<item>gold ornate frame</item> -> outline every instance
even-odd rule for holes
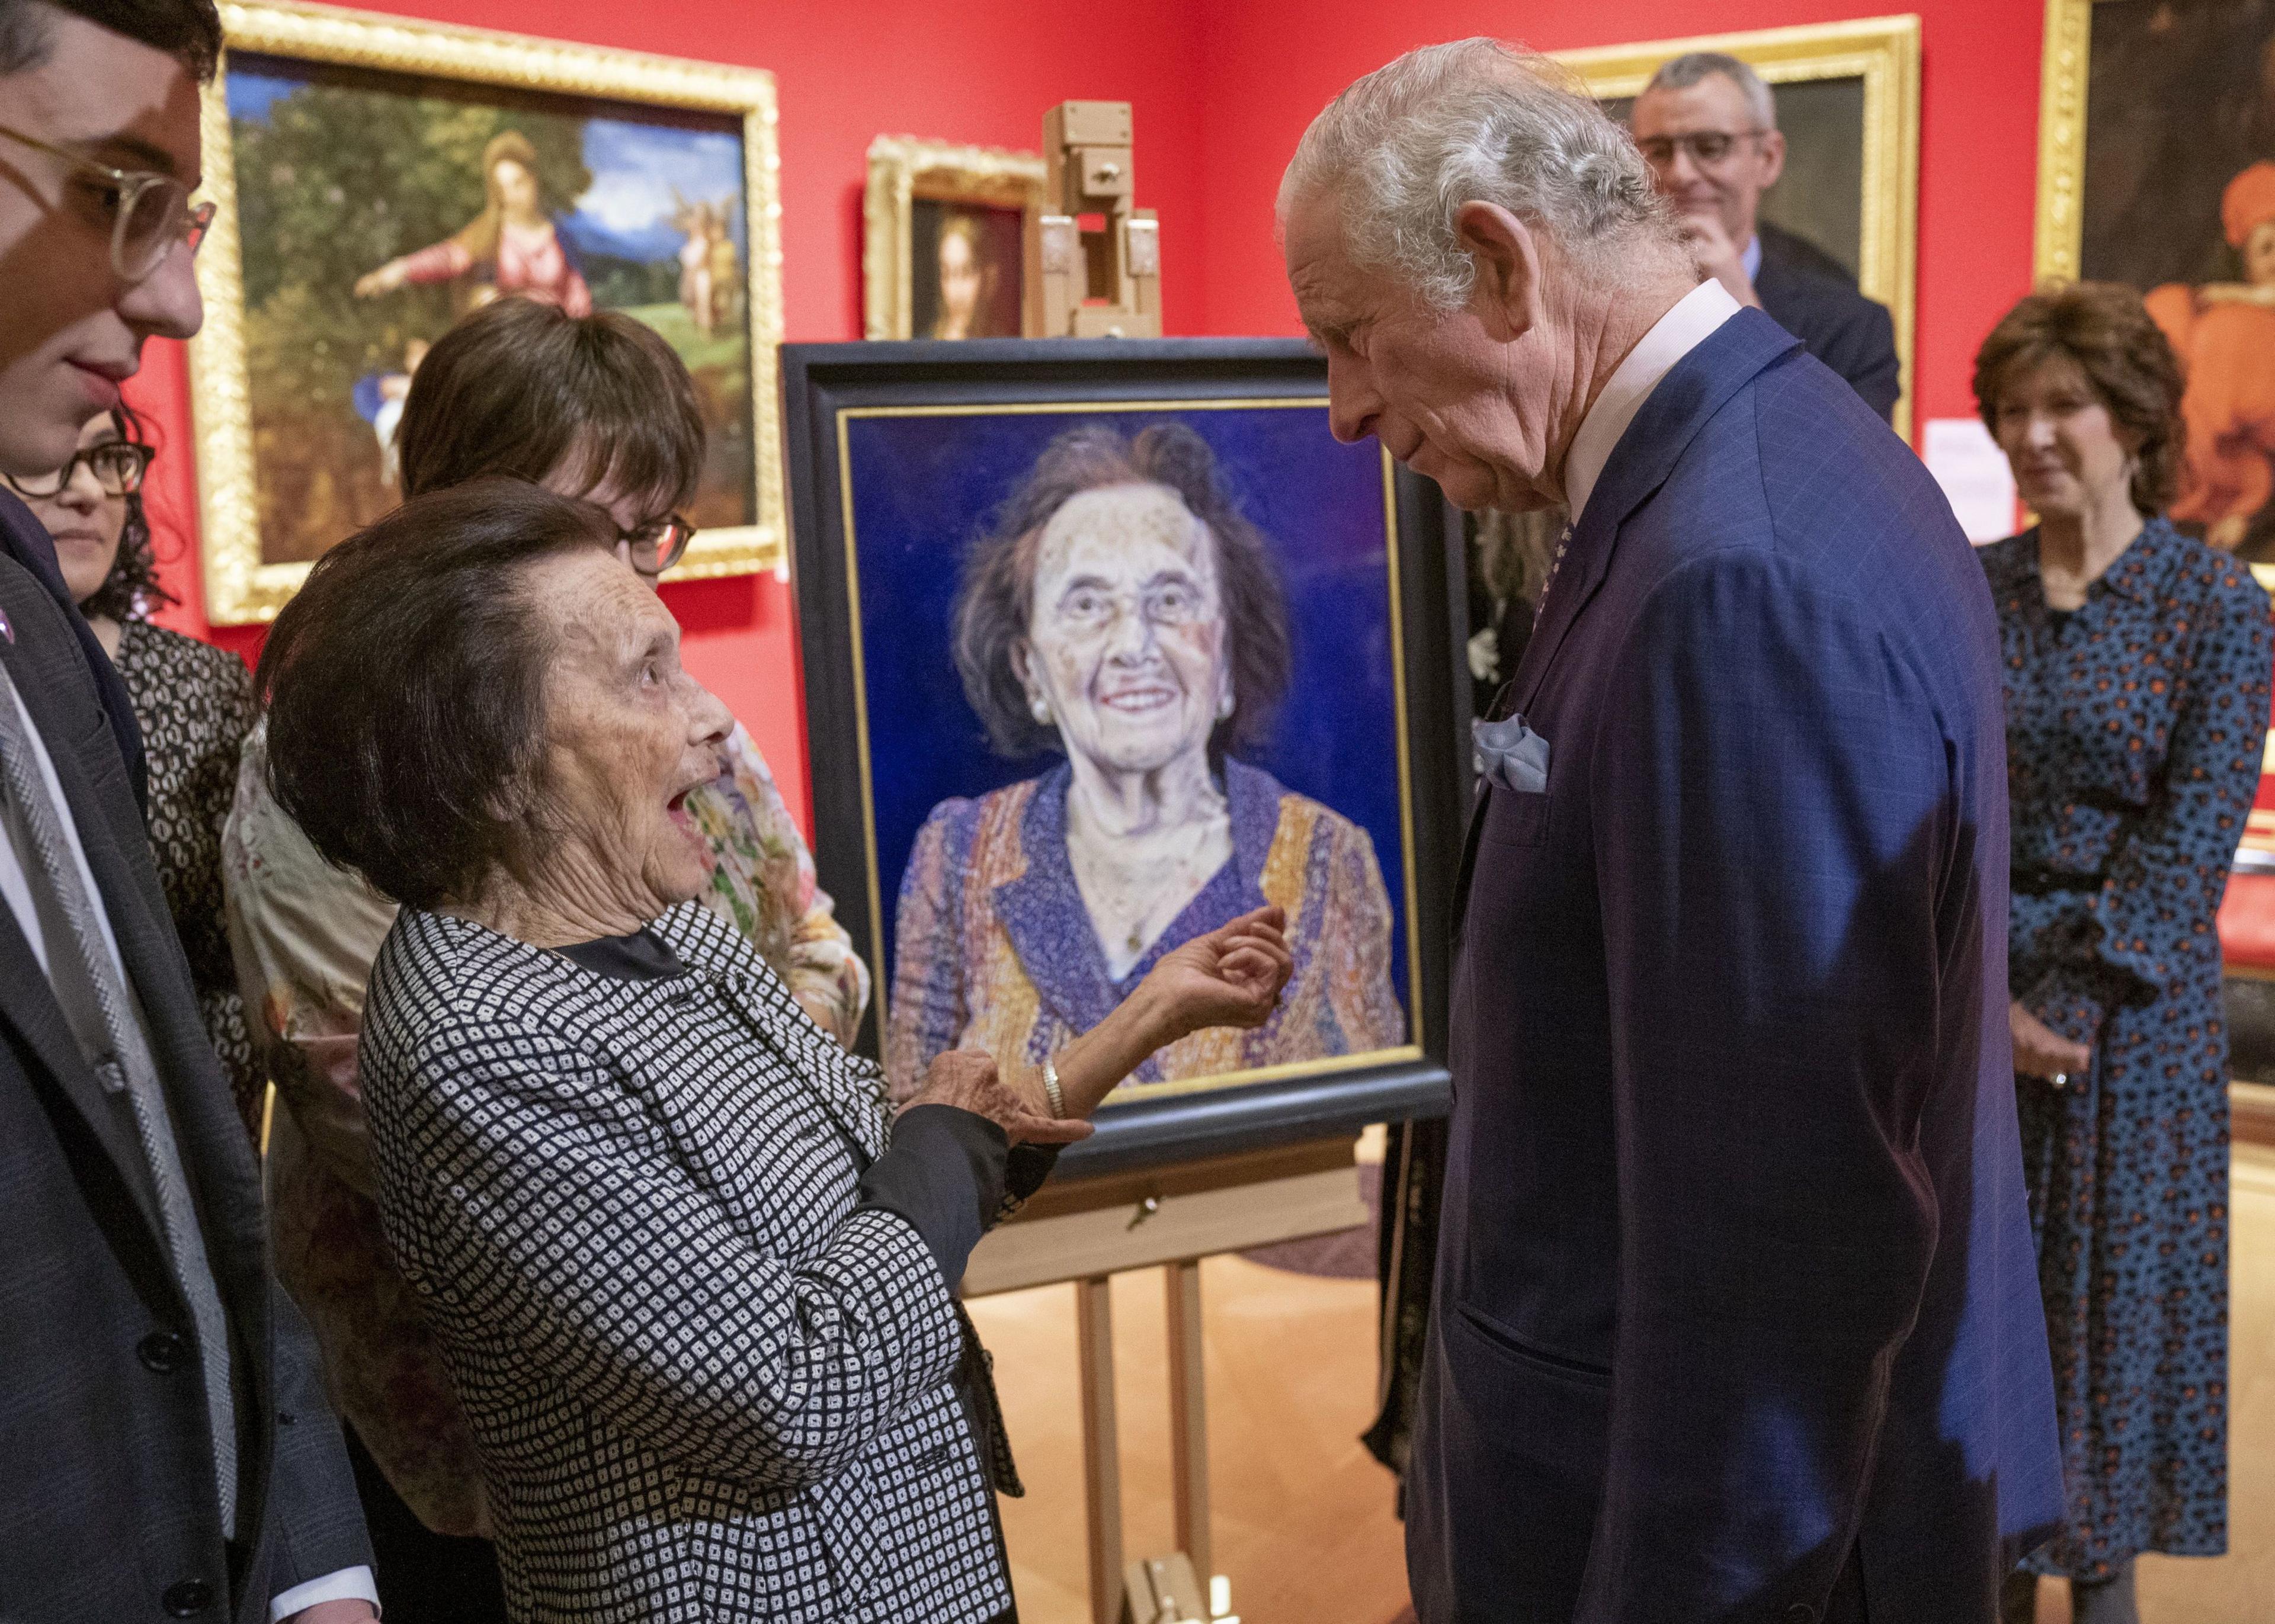
[[[2075,279],[2080,275],[2082,229],[2082,185],[2092,0],[2048,0],[2043,53],[2038,170],[2033,274],[2038,279]]]
[[[904,339],[913,337],[912,205],[917,198],[1033,212],[1039,208],[1047,176],[1044,160],[1035,154],[880,135],[869,147],[865,195],[863,263],[865,338]]]
[[[747,294],[755,524],[700,532],[669,580],[740,574],[781,567],[788,551],[778,415],[777,349],[782,333],[776,102],[773,75],[761,70],[687,61],[277,0],[220,5],[229,49],[527,89],[741,116],[749,276]],[[263,563],[261,555],[243,304],[243,269],[224,66],[204,93],[201,119],[207,194],[219,208],[196,265],[208,317],[190,351],[207,618],[211,623],[250,623],[271,620],[305,578],[308,563]]]
[[[1859,78],[1864,85],[1863,171],[1858,284],[1863,293],[1890,309],[1904,388],[1894,410],[1894,427],[1909,437],[1914,380],[1920,85],[1920,20],[1913,14],[1557,52],[1554,58],[1573,69],[1599,98],[1624,98],[1640,94],[1660,63],[1690,51],[1720,51],[1748,63],[1770,84]],[[2088,0],[2050,0],[2056,6]]]

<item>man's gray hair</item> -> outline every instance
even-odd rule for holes
[[[1659,65],[1645,88],[1645,94],[1655,89],[1678,90],[1689,88],[1710,76],[1720,75],[1736,85],[1744,94],[1756,127],[1763,132],[1777,129],[1775,100],[1772,90],[1750,64],[1737,57],[1721,52],[1698,51],[1678,56]]]
[[[1434,307],[1451,311],[1467,303],[1476,268],[1455,232],[1455,218],[1462,205],[1478,200],[1498,205],[1547,232],[1568,258],[1590,272],[1613,274],[1623,248],[1676,239],[1672,218],[1656,195],[1650,171],[1632,142],[1566,71],[1538,54],[1485,37],[1417,49],[1349,86],[1313,121],[1290,162],[1281,192],[1281,216],[1298,197],[1327,193],[1340,200],[1346,249],[1355,263],[1390,272]]]

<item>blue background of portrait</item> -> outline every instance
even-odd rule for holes
[[[1240,757],[1365,828],[1372,837],[1394,919],[1391,971],[1411,1027],[1384,472],[1379,447],[1335,442],[1319,406],[1084,411],[853,419],[846,425],[850,487],[884,940],[881,958],[889,976],[899,883],[918,834],[933,808],[948,797],[974,797],[1043,773],[1062,759],[1054,752],[1014,760],[995,756],[964,692],[950,654],[950,613],[964,556],[1054,436],[1079,424],[1105,423],[1129,435],[1171,416],[1197,431],[1217,454],[1221,483],[1267,540],[1286,597],[1293,656],[1289,681],[1265,745]],[[812,740],[816,752],[855,742]]]

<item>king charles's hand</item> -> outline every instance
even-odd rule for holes
[[[367,1601],[349,1598],[322,1602],[289,1616],[282,1624],[364,1624],[378,1619],[379,1615]]]

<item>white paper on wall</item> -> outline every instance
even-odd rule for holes
[[[1969,541],[1979,545],[2011,535],[2017,530],[2016,489],[2009,464],[1984,424],[1976,418],[1929,419],[1924,426],[1922,453],[1927,467],[1942,489]]]

